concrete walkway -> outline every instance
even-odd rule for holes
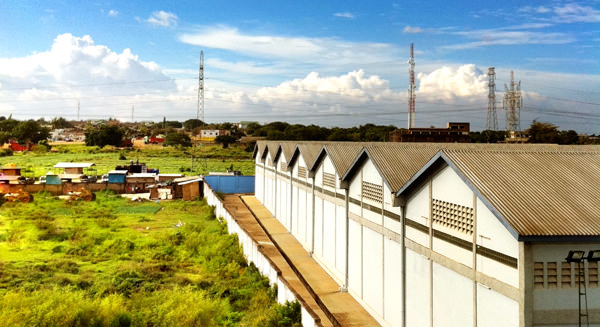
[[[340,287],[287,230],[254,196],[248,196],[226,195],[225,200],[225,205],[228,210],[253,239],[263,246],[264,253],[277,267],[281,272],[283,277],[298,296],[320,319],[322,326],[381,326],[349,293],[339,291]]]

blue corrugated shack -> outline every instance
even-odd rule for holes
[[[108,172],[108,183],[113,183],[124,184],[126,180],[126,176],[128,172],[127,170],[113,170]]]
[[[59,185],[63,182],[62,181],[59,175],[51,172],[48,172],[45,176],[45,183],[48,185]]]

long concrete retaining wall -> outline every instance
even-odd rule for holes
[[[260,273],[268,278],[272,285],[277,285],[277,301],[282,304],[288,301],[298,300],[301,306],[301,320],[302,326],[307,327],[318,326],[318,317],[303,303],[302,299],[298,297],[285,280],[281,278],[281,273],[269,259],[262,252],[260,245],[255,241],[243,230],[225,207],[223,202],[208,183],[204,183],[204,195],[209,205],[214,206],[215,210],[215,215],[226,221],[229,234],[236,234],[241,245],[245,256],[249,262],[253,262],[260,272]]]
[[[118,194],[127,193],[133,188],[137,186],[144,192],[146,186],[151,183],[63,183],[58,185],[44,184],[2,184],[1,188],[3,193],[29,192],[27,193],[49,192],[55,195],[61,195],[66,194],[71,191],[78,191],[83,188],[91,192],[96,192],[106,190],[111,190]]]

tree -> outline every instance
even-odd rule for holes
[[[60,129],[71,128],[73,127],[72,123],[68,121],[64,118],[62,117],[58,117],[60,118],[56,118],[52,119],[51,124],[53,129]]]
[[[87,146],[96,146],[103,147],[107,145],[120,146],[122,142],[125,132],[117,125],[103,125],[96,128],[88,128],[85,132],[85,141]]]
[[[204,125],[204,123],[202,120],[196,119],[188,119],[190,120],[186,120],[183,124],[184,129],[189,132],[193,130],[198,127],[200,127]]]
[[[526,131],[525,130],[525,134],[529,136],[529,143],[556,143],[558,138],[558,134],[559,134],[557,126],[551,123],[538,122],[534,121]]]
[[[19,123],[20,122],[9,117],[8,119],[0,120],[0,131],[5,132],[12,133],[13,130]]]
[[[179,145],[182,146],[187,147],[192,146],[190,137],[187,134],[179,132],[168,132],[165,138],[164,145],[167,146],[175,146]]]
[[[497,143],[505,140],[508,135],[509,134],[505,131],[484,130],[480,132],[470,132],[471,143]]]
[[[215,138],[215,142],[221,144],[223,148],[228,148],[229,145],[236,142],[237,140],[235,136],[229,135],[220,135]]]
[[[12,132],[12,136],[21,144],[27,144],[36,143],[40,141],[48,138],[49,134],[49,130],[45,127],[41,127],[36,121],[32,120],[19,122],[14,128]]]
[[[255,132],[256,131],[261,128],[261,125],[259,123],[255,122],[251,122],[250,124],[249,122],[246,128],[246,133],[249,135],[253,135]]]

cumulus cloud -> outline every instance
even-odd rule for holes
[[[79,37],[68,34],[63,34],[56,37],[52,46],[48,51],[39,52],[25,57],[11,58],[0,58],[0,80],[4,81],[0,89],[0,93],[3,97],[3,109],[29,108],[21,111],[38,117],[47,115],[54,110],[60,114],[60,107],[73,106],[73,102],[81,98],[83,102],[98,104],[94,114],[106,114],[99,103],[128,103],[129,108],[136,97],[161,91],[167,93],[177,89],[174,83],[155,62],[143,61],[129,49],[124,49],[120,54],[103,45],[96,45],[89,35]]]
[[[417,94],[426,95],[434,98],[438,97],[448,99],[459,97],[479,96],[483,94],[487,91],[487,75],[479,70],[472,64],[464,65],[457,68],[447,67],[446,66],[435,70],[429,74],[419,73],[417,77],[419,81]]]
[[[110,11],[109,9],[108,16],[113,17],[114,17],[118,16],[119,12],[117,10],[111,9]]]
[[[42,87],[49,84],[59,83],[63,84],[94,83],[101,83],[132,80],[166,78],[156,63],[142,61],[128,49],[124,49],[122,53],[117,53],[102,45],[96,45],[89,35],[78,37],[68,33],[56,37],[50,50],[33,54],[27,57],[15,58],[0,58],[0,74],[20,81]]]
[[[358,103],[370,100],[377,100],[387,96],[394,95],[389,86],[389,82],[376,75],[367,76],[363,70],[357,70],[343,75],[322,77],[316,72],[312,72],[302,79],[296,79],[284,82],[275,87],[268,87],[259,89],[256,93],[256,98],[269,102],[278,100],[301,99],[313,98],[317,97],[324,98],[339,96]]]
[[[335,17],[351,19],[354,19],[355,17],[352,13],[348,12],[339,12],[334,14]]]
[[[161,10],[162,11],[157,11],[153,12],[149,18],[145,21],[150,24],[163,27],[168,27],[176,25],[176,24],[178,20],[178,16],[172,13],[163,11]]]

